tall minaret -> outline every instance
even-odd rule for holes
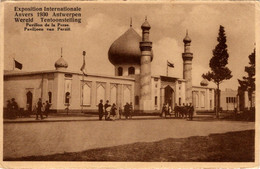
[[[149,31],[151,27],[150,26],[146,18],[144,23],[143,23],[141,27],[142,31],[142,41],[140,42],[141,58],[140,78],[140,88],[141,86],[140,93],[140,110],[146,111],[147,110],[151,110],[152,105],[151,90],[151,63],[152,53],[151,51],[152,47],[152,43],[153,42],[149,41]]]
[[[186,31],[186,36],[183,40],[184,44],[184,53],[182,53],[183,63],[183,77],[186,81],[185,86],[185,99],[186,103],[192,103],[192,65],[193,53],[190,52],[190,48],[191,40],[189,36],[188,35],[188,31]]]

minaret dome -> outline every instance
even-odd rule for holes
[[[145,21],[141,26],[142,30],[149,30],[151,27],[147,20],[147,16],[145,19]]]
[[[62,54],[62,48],[61,50],[61,57],[55,62],[55,66],[56,70],[60,70],[65,69],[68,67],[68,63],[63,59]]]
[[[191,41],[191,39],[188,34],[188,29],[186,32],[186,35],[184,39],[183,40],[184,43],[190,43]]]

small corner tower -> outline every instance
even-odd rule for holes
[[[186,31],[186,35],[184,39],[183,38],[184,46],[184,53],[182,53],[183,63],[183,77],[186,81],[185,86],[185,94],[186,92],[185,99],[186,103],[192,103],[192,65],[193,53],[191,53],[190,49],[191,41],[190,37],[188,35],[188,31]]]
[[[140,77],[140,102],[140,110],[143,111],[147,111],[151,110],[152,105],[151,90],[151,70],[152,50],[152,43],[153,42],[149,41],[149,31],[151,27],[148,22],[146,17],[144,22],[141,27],[142,31],[142,41],[140,42],[141,58]]]
[[[64,70],[68,67],[68,63],[63,59],[62,54],[62,47],[61,49],[61,57],[56,61],[54,67],[55,65],[56,70]]]

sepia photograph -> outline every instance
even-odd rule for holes
[[[134,165],[138,162],[146,163],[153,162],[168,162],[167,165],[172,166],[178,162],[192,166],[192,161],[198,164],[217,163],[220,168],[224,163],[237,164],[239,168],[244,166],[259,167],[257,139],[256,96],[256,70],[257,22],[257,12],[260,8],[258,1],[236,2],[152,2],[132,2],[44,1],[2,1],[1,5],[2,29],[2,69],[3,73],[2,116],[3,131],[2,136],[2,164],[13,164],[17,162],[37,162],[113,162],[110,166],[119,162],[130,162]]]

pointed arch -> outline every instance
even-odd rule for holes
[[[82,94],[83,97],[82,100],[82,104],[85,105],[90,105],[91,103],[91,83],[84,83],[82,89],[83,94],[82,92],[83,96]]]
[[[96,96],[96,104],[99,104],[99,101],[102,100],[104,101],[105,99],[105,84],[103,83],[97,83],[96,94],[97,98]]]
[[[111,84],[110,99],[111,104],[115,103],[116,105],[117,103],[117,85],[115,84]]]

